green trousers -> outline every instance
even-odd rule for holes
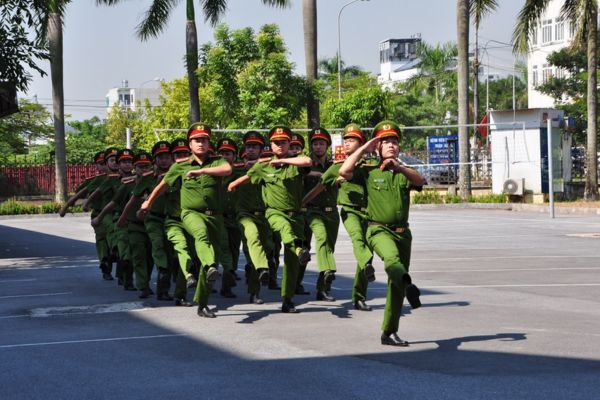
[[[272,242],[272,233],[269,227],[268,222],[262,215],[257,215],[242,212],[238,214],[238,220],[242,236],[242,240],[247,251],[252,268],[248,277],[248,293],[257,295],[260,291],[260,284],[258,280],[258,276],[261,269],[269,269],[268,254],[272,252],[273,243]]]
[[[198,282],[194,298],[200,307],[206,307],[208,303],[208,299],[212,289],[212,284],[206,283],[206,271],[211,267],[217,267],[218,263],[217,252],[221,238],[221,231],[224,230],[223,219],[220,215],[214,215],[210,216],[203,213],[185,209],[182,210],[181,219],[186,230],[193,240],[194,246],[201,265]]]
[[[151,249],[152,259],[157,268],[163,276],[163,280],[157,280],[157,295],[168,294],[170,287],[170,268],[167,249],[167,239],[165,233],[164,218],[151,213],[144,218],[144,226],[151,244]]]
[[[304,219],[302,215],[298,214],[291,216],[287,213],[269,208],[266,211],[266,217],[271,229],[279,235],[284,247],[284,268],[281,289],[281,294],[283,298],[292,299],[295,292],[299,267],[298,256],[301,250],[304,239]]]
[[[223,273],[221,290],[227,290],[231,288],[226,284],[228,280],[225,275],[237,271],[240,253],[241,237],[241,233],[236,216],[228,216],[223,218],[223,223],[224,229],[221,230],[220,235],[220,244],[219,261],[223,268],[224,273]]]
[[[393,333],[398,331],[399,322],[403,303],[405,295],[405,283],[403,279],[404,275],[408,272],[410,262],[412,235],[409,229],[402,233],[396,233],[383,226],[375,225],[369,225],[367,232],[367,239],[369,244],[376,254],[383,260],[385,271],[388,276],[386,302],[384,312],[384,319],[382,325],[382,331],[388,333]]]
[[[112,261],[117,261],[119,257],[118,256],[117,236],[115,230],[115,225],[113,222],[113,215],[106,215],[102,220],[100,225],[104,232],[106,244],[106,248],[108,252],[108,265],[107,272],[112,273]],[[121,277],[119,271],[117,271],[117,277]]]
[[[361,212],[348,207],[342,207],[340,215],[343,223],[352,243],[354,255],[357,261],[357,266],[353,283],[352,300],[355,301],[359,300],[366,301],[368,282],[364,273],[364,267],[372,261],[373,256],[372,251],[368,244],[366,239],[367,225],[367,220],[365,215]]]
[[[105,226],[101,223],[98,227],[94,227],[96,248],[98,259],[100,264],[107,268],[109,267],[109,253],[110,255],[106,234]]]
[[[336,206],[333,210],[328,212],[313,208],[309,208],[306,217],[306,224],[314,236],[315,240],[315,251],[317,258],[317,264],[319,272],[332,271],[336,271],[336,264],[334,256],[335,246],[337,239],[340,219]],[[323,274],[319,274],[319,278],[317,281],[317,291],[329,291],[330,288],[325,287],[323,280]],[[303,281],[306,266],[300,268],[298,279],[298,286]],[[305,242],[309,242],[309,238],[305,238]]]
[[[195,253],[193,250],[193,242],[186,230],[181,220],[167,217],[164,224],[166,236],[168,240],[172,245],[178,263],[178,267],[175,290],[174,296],[179,299],[185,299],[187,295],[187,291],[186,280],[191,274],[193,264],[192,257]]]
[[[144,224],[140,222],[128,222],[127,231],[129,239],[131,261],[135,275],[135,279],[136,287],[140,290],[150,288],[150,280],[153,266],[151,242],[149,236],[144,228]]]
[[[117,256],[117,269],[116,274],[122,281],[124,286],[128,286],[133,285],[133,276],[134,272],[131,255],[129,237],[127,228],[119,228],[116,224],[118,216],[114,215],[112,224],[113,228],[112,235],[110,235],[112,241],[113,251]]]

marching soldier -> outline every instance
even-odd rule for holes
[[[354,279],[352,297],[354,308],[361,311],[369,311],[373,309],[366,304],[367,284],[375,280],[375,271],[372,265],[372,252],[366,240],[367,221],[366,212],[366,197],[363,184],[365,180],[364,175],[367,169],[362,168],[365,160],[361,159],[354,170],[354,177],[352,181],[345,180],[339,176],[339,171],[342,165],[341,161],[335,163],[321,176],[321,183],[305,196],[304,203],[309,202],[327,187],[338,186],[337,204],[342,206],[340,216],[352,242],[354,255],[357,261],[357,266]],[[343,136],[345,156],[349,156],[357,150],[365,141],[365,137],[359,126],[355,124],[350,124],[345,127]]]
[[[408,342],[402,339],[397,335],[402,306],[405,294],[413,308],[420,306],[419,291],[412,283],[408,273],[409,269],[412,238],[408,223],[410,196],[410,190],[414,188],[420,190],[426,182],[418,172],[405,166],[397,160],[399,149],[400,129],[394,122],[384,121],[376,125],[373,138],[359,148],[345,160],[339,172],[344,179],[351,181],[354,177],[354,172],[363,154],[378,150],[380,157],[379,168],[370,168],[366,171],[367,211],[370,220],[367,230],[367,239],[370,246],[383,260],[388,279],[387,293],[381,339],[382,345],[408,346]]]
[[[64,204],[59,211],[60,217],[64,217],[69,208],[75,204],[77,200],[82,199],[94,192],[106,179],[108,168],[104,159],[104,151],[95,154],[93,160],[97,168],[98,174],[84,181],[77,189],[75,195],[68,199],[67,203]],[[110,271],[112,262],[108,245],[106,231],[104,225],[100,225],[94,227],[96,248],[99,262],[99,267],[102,273],[103,279],[110,280],[114,279]],[[92,210],[91,214],[91,218],[95,218],[101,211],[101,200],[98,196],[90,205]]]
[[[267,286],[271,280],[270,275],[271,269],[268,258],[273,251],[272,233],[265,217],[265,204],[263,200],[260,185],[249,183],[238,187],[236,192],[229,191],[236,194],[236,207],[239,225],[241,229],[242,236],[249,258],[248,285],[249,303],[262,304],[265,302],[259,297],[260,285]],[[263,136],[255,131],[249,131],[243,136],[245,162],[243,166],[244,172],[256,163],[264,144]],[[232,183],[235,190],[236,183]]]
[[[223,267],[223,275],[220,293],[222,297],[233,298],[237,297],[233,292],[231,288],[236,286],[236,272],[240,254],[241,234],[237,220],[235,202],[236,202],[235,193],[227,193],[227,187],[229,183],[244,174],[239,165],[235,163],[237,155],[237,146],[234,141],[228,138],[223,138],[217,144],[217,154],[229,163],[232,167],[232,174],[222,179],[223,186],[222,189],[224,229],[221,232],[221,245],[220,260]]]
[[[133,291],[137,290],[133,284],[133,270],[130,257],[127,233],[123,229],[119,229],[116,224],[124,204],[120,205],[121,208],[117,208],[118,204],[112,200],[123,183],[132,183],[133,153],[130,149],[124,149],[118,150],[110,147],[105,153],[105,159],[110,172],[105,181],[88,198],[84,205],[84,209],[99,196],[101,196],[103,208],[99,215],[92,219],[92,226],[104,225],[107,232],[107,238],[110,250],[117,262],[117,273],[118,283],[123,285],[125,290],[129,290]]]
[[[193,239],[197,254],[201,263],[200,273],[195,298],[198,302],[198,315],[202,317],[213,318],[217,316],[208,308],[208,298],[214,283],[219,277],[218,267],[218,260],[215,244],[219,244],[220,236],[220,230],[223,229],[221,189],[221,177],[231,174],[232,168],[226,161],[219,157],[210,157],[208,149],[211,132],[209,125],[201,123],[195,123],[189,128],[187,136],[192,155],[189,160],[173,164],[161,182],[156,187],[141,207],[141,213],[147,213],[155,198],[165,192],[169,186],[181,184],[181,218],[184,226]]]
[[[314,233],[318,268],[319,272],[316,287],[316,300],[332,302],[336,299],[329,294],[331,284],[335,278],[336,267],[334,252],[339,226],[339,216],[337,208],[337,186],[325,187],[322,192],[307,202],[306,221],[307,232],[306,243],[310,243],[309,235]],[[331,138],[327,130],[320,128],[310,130],[309,137],[312,164],[310,173],[305,177],[304,184],[305,194],[318,185],[323,174],[333,163],[327,159],[327,151],[331,143]],[[298,279],[297,292],[305,291],[301,285],[307,265],[301,265]]]
[[[302,181],[312,161],[307,157],[289,157],[289,147],[291,136],[291,130],[284,126],[276,126],[269,131],[270,148],[275,156],[271,159],[256,163],[245,176],[230,184],[229,189],[233,191],[239,185],[251,182],[262,186],[262,194],[266,207],[266,217],[272,230],[278,232],[284,245],[284,271],[282,285],[282,312],[287,313],[297,313],[293,300],[296,284],[299,264],[306,264],[310,259],[310,252],[303,247],[304,237],[303,231],[304,221],[300,209],[303,188]]]

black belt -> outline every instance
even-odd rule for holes
[[[302,215],[305,210],[306,212],[306,209],[302,209],[301,211],[293,211],[279,210],[279,211],[284,213],[285,214],[289,217],[292,217]]]
[[[332,212],[338,207],[319,207],[311,206],[307,209],[312,210],[318,210],[326,212]]]
[[[401,225],[385,224],[373,221],[369,221],[367,225],[374,226],[383,226],[391,230],[396,233],[403,233],[408,230],[409,226],[408,222],[406,225],[402,226]]]
[[[265,214],[265,212],[263,211],[253,211],[247,210],[249,211],[244,210],[242,211],[240,211],[240,213],[253,214],[251,215],[258,216],[264,216]]]
[[[208,210],[195,211],[204,214],[208,216],[214,216],[223,214],[219,211],[213,210],[206,209]]]
[[[150,211],[149,214],[158,218],[164,219],[166,216],[165,214],[161,214],[156,212]]]
[[[223,213],[223,217],[226,218],[235,218],[236,216],[236,214],[234,213]]]
[[[368,210],[364,207],[351,205],[343,205],[344,208],[349,208],[358,211],[362,212],[366,212]]]
[[[168,215],[167,218],[171,220],[177,221],[178,222],[182,222],[181,218],[178,216],[174,216]]]

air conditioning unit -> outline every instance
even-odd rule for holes
[[[504,181],[503,188],[503,193],[505,193],[511,195],[519,196],[523,196],[524,190],[524,180],[525,179],[522,178],[518,179],[508,179]]]

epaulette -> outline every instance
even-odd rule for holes
[[[144,173],[143,172],[142,176],[145,177],[152,175],[154,175],[154,171],[149,171]]]
[[[245,164],[243,163],[235,163],[231,165],[233,166],[231,167],[241,168],[245,167]]]
[[[270,157],[265,157],[267,158],[260,158],[256,161],[259,163],[264,163],[269,162],[274,158]]]
[[[129,184],[134,182],[136,178],[135,179],[135,176],[131,177],[125,177],[121,179],[121,183],[124,184]]]
[[[344,159],[337,159],[339,160],[335,160],[334,159],[333,164],[337,164],[342,163],[346,160]]]
[[[190,157],[185,158],[179,159],[174,162],[178,163],[186,162],[190,161]]]
[[[112,174],[108,174],[108,177],[119,177],[120,175],[119,173],[116,173]]]

